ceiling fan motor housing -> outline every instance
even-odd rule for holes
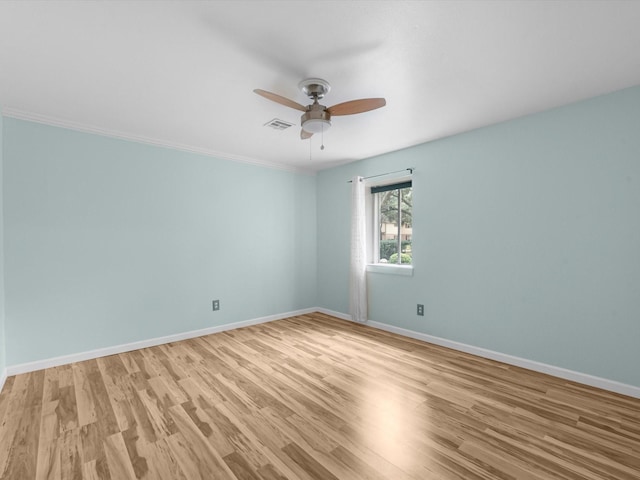
[[[318,133],[328,129],[331,125],[331,116],[324,106],[316,102],[308,107],[308,109],[301,117],[301,125],[303,129],[309,133]]]

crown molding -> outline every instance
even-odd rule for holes
[[[3,107],[0,111],[3,116],[81,132],[94,134],[112,138],[125,140],[202,155],[218,159],[242,163],[279,170],[311,175],[316,175],[316,170],[299,168],[270,162],[264,160],[221,152],[163,140],[99,127],[40,114],[10,107]]]

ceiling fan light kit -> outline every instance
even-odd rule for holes
[[[306,107],[285,97],[260,89],[254,89],[255,93],[275,102],[304,112],[300,119],[302,128],[300,136],[302,140],[310,138],[315,133],[325,132],[331,125],[331,116],[358,114],[385,106],[386,102],[384,98],[376,98],[355,100],[341,103],[328,108],[317,101],[322,98],[332,89],[328,81],[318,78],[310,78],[301,81],[298,85],[303,94],[307,95],[314,103]]]
[[[319,133],[327,129],[331,126],[330,115],[324,107],[317,103],[315,103],[309,107],[311,108],[301,116],[301,125],[304,130],[309,133]]]

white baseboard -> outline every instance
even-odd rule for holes
[[[197,330],[125,344],[92,350],[79,353],[15,365],[7,366],[5,375],[2,379],[4,383],[6,377],[44,369],[121,353],[178,341],[235,329],[300,315],[316,312],[317,308],[309,308],[300,310],[278,314]]]
[[[309,308],[300,310],[278,314],[192,331],[89,351],[6,367],[5,371],[0,376],[0,392],[7,377],[15,375],[72,363],[159,345],[216,333],[314,312],[319,312],[352,322],[351,315],[323,308]],[[414,331],[375,321],[367,321],[364,325],[463,352],[494,360],[583,384],[633,397],[640,398],[640,387],[582,373],[547,364],[514,356],[450,340]]]
[[[434,336],[406,329],[383,323],[369,320],[365,324],[371,327],[434,344],[508,364],[547,374],[564,379],[625,395],[636,398],[640,398],[640,387],[586,374],[547,364],[510,355]],[[318,307],[317,311],[345,320],[352,321],[350,315]]]
[[[328,315],[349,321],[353,321],[355,323],[361,323],[359,322],[355,322],[350,314],[346,314],[339,312],[323,308],[317,308],[316,311]]]

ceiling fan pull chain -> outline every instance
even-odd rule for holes
[[[324,135],[324,124],[322,125],[321,136],[321,145],[320,149],[323,150],[325,149],[324,142],[323,133]]]

